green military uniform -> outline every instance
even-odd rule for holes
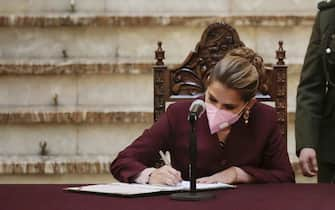
[[[296,143],[297,155],[299,155],[301,149],[307,147],[314,148],[317,152],[317,156],[319,164],[319,182],[330,182],[335,177],[335,0],[322,1],[318,4],[319,12],[317,14],[302,70],[297,96],[296,119]]]

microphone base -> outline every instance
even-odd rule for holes
[[[215,198],[215,194],[214,194],[207,192],[187,192],[183,193],[175,193],[170,195],[170,199],[174,200],[183,201],[195,201],[206,200]]]

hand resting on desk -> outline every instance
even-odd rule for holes
[[[239,167],[231,167],[227,169],[207,177],[204,177],[197,179],[198,184],[199,183],[204,183],[208,184],[213,183],[219,183],[217,182],[229,184],[246,183],[252,182],[253,178]]]

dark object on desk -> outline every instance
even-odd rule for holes
[[[190,192],[180,193],[176,193],[171,195],[171,199],[175,200],[188,201],[197,201],[210,199],[215,197],[214,194],[210,193],[203,193],[197,192],[196,176],[197,156],[197,146],[196,125],[197,121],[201,116],[203,113],[205,109],[205,104],[202,100],[198,99],[191,104],[188,117],[188,120],[191,126],[189,146],[189,155],[190,163],[189,167],[190,174],[189,172],[190,178],[189,176],[190,184]]]
[[[211,199],[215,198],[215,194],[207,192],[186,192],[184,193],[176,193],[171,195],[170,197],[172,200],[187,201],[198,201]]]
[[[198,119],[199,119],[201,114],[204,112],[205,108],[204,102],[201,100],[195,100],[191,105],[191,109],[188,118],[188,120],[191,126],[190,136],[189,147],[189,155],[190,161],[189,170],[190,172],[189,176],[190,184],[190,194],[192,194],[193,195],[186,195],[187,199],[189,196],[193,197],[196,197],[201,200],[201,196],[199,196],[195,195],[196,191],[196,178],[197,154],[197,146],[196,125]],[[198,111],[192,111],[192,107],[196,106],[196,104],[201,104],[202,106],[202,110],[199,114]],[[178,199],[178,195],[176,195],[171,198],[173,198]],[[182,194],[180,197],[182,199],[185,194]],[[198,102],[200,101],[204,103],[203,104]]]

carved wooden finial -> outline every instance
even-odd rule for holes
[[[286,52],[283,48],[283,41],[280,41],[278,42],[279,46],[278,50],[276,52],[276,57],[278,61],[277,60],[277,65],[285,65],[284,59],[286,58]]]
[[[155,58],[157,61],[156,60],[156,65],[164,65],[163,59],[164,61],[165,57],[165,52],[162,48],[162,43],[160,40],[158,43],[158,47],[156,51],[155,52]]]

